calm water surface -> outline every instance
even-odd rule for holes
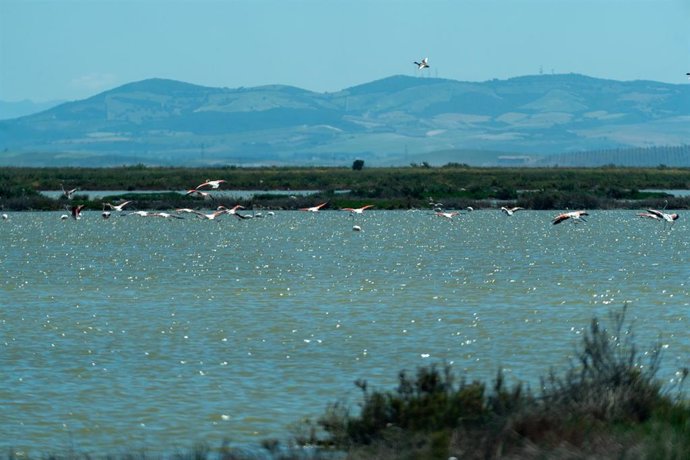
[[[425,211],[368,211],[354,219],[344,212],[301,213],[284,211],[265,218],[240,221],[228,216],[218,221],[149,219],[132,216],[102,220],[98,212],[87,212],[80,221],[58,219],[61,213],[12,213],[0,226],[0,452],[11,448],[34,456],[74,448],[81,452],[116,453],[140,448],[163,453],[189,448],[198,440],[219,447],[223,440],[252,444],[269,437],[288,437],[291,423],[321,414],[328,403],[341,399],[356,404],[360,394],[352,381],[363,378],[376,388],[394,388],[398,371],[446,361],[472,379],[491,380],[500,367],[513,379],[535,384],[552,367],[563,370],[593,315],[603,317],[628,301],[638,343],[645,350],[660,336],[665,348],[663,378],[670,381],[679,367],[689,365],[690,227],[683,215],[670,230],[661,223],[640,219],[631,211],[592,211],[587,223],[550,225],[554,212],[524,211],[509,217],[498,211],[474,211],[446,221]]]

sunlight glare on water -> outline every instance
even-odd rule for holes
[[[592,211],[586,223],[551,225],[552,212],[523,211],[510,217],[494,210],[468,212],[447,221],[427,211],[372,211],[353,217],[343,212],[278,212],[263,219],[171,220],[116,216],[104,221],[97,212],[86,212],[81,220],[60,220],[57,213],[15,213],[0,225],[0,352],[1,448],[38,454],[74,448],[79,452],[120,452],[123,447],[166,453],[203,441],[216,448],[225,438],[242,444],[289,435],[289,425],[304,417],[321,415],[327,404],[343,398],[354,405],[361,394],[352,382],[365,378],[375,388],[395,388],[399,370],[446,362],[470,379],[491,380],[501,367],[510,378],[534,384],[552,368],[565,368],[592,316],[603,317],[627,302],[641,348],[661,337],[665,347],[664,378],[687,364],[690,248],[688,225],[682,218],[669,230],[660,223],[639,219],[630,211]]]

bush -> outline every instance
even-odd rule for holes
[[[686,403],[674,401],[665,393],[656,377],[661,357],[661,347],[657,342],[646,355],[647,363],[641,363],[631,330],[625,323],[626,305],[620,311],[611,314],[612,329],[607,329],[596,317],[592,320],[578,351],[568,370],[560,377],[553,371],[542,381],[539,396],[518,384],[508,387],[500,370],[492,387],[476,381],[468,383],[463,379],[456,380],[449,365],[420,367],[413,376],[404,371],[399,374],[399,383],[396,391],[371,391],[364,380],[355,382],[362,392],[361,410],[354,416],[342,402],[332,404],[317,422],[323,438],[318,439],[314,428],[310,442],[346,450],[351,458],[449,458],[498,458],[504,456],[521,457],[529,452],[531,457],[625,456],[626,452],[652,452],[659,443],[658,435],[636,436],[653,424],[655,433],[664,432],[664,449],[670,452],[690,452],[690,409]]]

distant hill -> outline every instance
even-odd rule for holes
[[[9,120],[0,120],[0,165],[68,165],[105,166],[138,163],[154,165],[350,165],[354,159],[364,159],[366,165],[386,165],[466,163],[472,165],[510,165],[567,164],[573,158],[588,165],[596,165],[605,152],[617,152],[615,164],[627,164],[625,152],[658,147],[654,162],[690,167],[687,150],[666,151],[662,148],[690,146],[690,85],[676,85],[647,81],[620,82],[572,74],[531,76],[475,83],[443,79],[394,76],[331,93],[317,93],[282,85],[230,89],[205,87],[171,80],[153,79],[130,83],[81,101],[64,103],[42,112]],[[673,156],[673,161],[665,161],[665,151]]]
[[[16,101],[0,101],[0,120],[11,119],[20,117],[32,114],[46,110],[61,104],[64,101],[57,101],[41,102],[39,103],[28,100]]]

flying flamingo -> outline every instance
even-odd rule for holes
[[[670,221],[671,227],[679,217],[679,215],[675,213],[665,213],[665,212],[653,209],[648,209],[647,212],[657,217],[657,219],[663,219],[665,224]]]
[[[76,191],[78,191],[78,188],[74,188],[70,190],[65,190],[64,186],[62,183],[61,186],[63,192],[63,196],[69,200],[72,199],[73,196]]]
[[[363,214],[364,210],[374,207],[374,205],[366,205],[359,208],[351,208],[347,207],[345,208],[341,208],[341,210],[350,212],[353,214]]]
[[[455,211],[451,212],[436,212],[435,214],[436,216],[448,219],[452,219],[454,216],[459,215],[459,212]]]
[[[414,65],[415,63],[418,67],[418,70],[421,70],[425,68],[429,68],[428,60],[429,59],[425,57],[425,58],[421,60],[421,62],[414,61]]]
[[[77,205],[72,207],[71,210],[72,217],[76,220],[81,218],[81,212],[85,205],[81,204],[83,205]]]
[[[184,219],[184,217],[164,212],[155,212],[150,214],[146,217],[172,218],[177,219]]]
[[[226,181],[222,179],[218,180],[213,180],[207,179],[205,182],[199,185],[194,189],[197,190],[205,187],[209,187],[212,189],[218,189],[222,183],[226,183]]]
[[[232,215],[240,219],[246,219],[250,217],[250,216],[240,214],[240,213],[236,211],[239,209],[245,209],[244,206],[240,205],[236,205],[232,208],[229,209],[224,206],[220,205],[222,206],[218,206],[217,210],[222,211],[227,214]]]
[[[325,202],[318,205],[312,207],[302,208],[298,209],[301,211],[312,212],[319,212],[321,208],[325,206],[328,202]]]
[[[655,214],[649,213],[650,212],[647,212],[643,213],[638,213],[637,216],[643,218],[647,218],[655,220],[660,220],[661,218],[661,217]]]
[[[515,212],[519,210],[523,210],[525,208],[520,207],[516,207],[508,208],[504,206],[500,209],[509,216],[512,216]]]
[[[109,209],[114,210],[120,212],[122,212],[124,207],[128,204],[132,202],[133,201],[126,201],[118,205],[113,205],[110,203],[104,203],[104,206],[107,206]]]
[[[555,225],[569,219],[576,223],[580,221],[587,221],[581,216],[586,216],[590,215],[585,211],[581,210],[579,211],[574,211],[561,214],[557,216],[552,220],[552,224]]]
[[[211,198],[211,197],[210,193],[195,189],[191,189],[186,192],[186,195],[196,194],[204,198],[204,199]]]
[[[215,212],[208,214],[203,213],[198,211],[193,211],[193,213],[203,219],[212,220],[216,219],[217,217],[226,213],[226,211],[224,210],[216,210]]]

